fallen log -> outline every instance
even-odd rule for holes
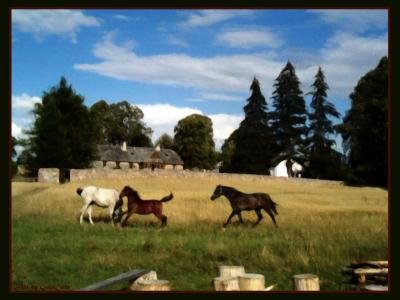
[[[169,281],[165,280],[143,280],[138,282],[134,289],[136,291],[167,291],[171,290],[170,284]]]
[[[351,267],[356,268],[370,267],[371,268],[388,268],[388,261],[377,261],[359,260],[355,260],[351,262]]]
[[[118,275],[111,278],[109,278],[100,282],[95,283],[79,290],[84,291],[91,291],[104,289],[112,285],[123,282],[124,281],[128,281],[133,280],[149,272],[151,270],[143,269],[135,269]]]
[[[354,274],[359,275],[363,274],[364,275],[370,274],[379,275],[388,275],[388,268],[375,269],[369,268],[359,268],[354,270]]]
[[[388,291],[388,287],[387,285],[383,285],[369,284],[370,285],[366,285],[361,289],[365,290],[370,291]]]
[[[148,280],[158,280],[156,271],[152,270],[151,271],[146,274],[145,274],[141,276],[135,280],[131,282],[131,284],[129,288],[131,290],[135,290],[137,289],[140,282]]]

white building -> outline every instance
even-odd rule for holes
[[[271,176],[280,177],[289,177],[287,169],[287,160],[282,160],[284,161],[279,162],[276,166],[269,169],[270,173]],[[299,164],[293,160],[291,160],[292,162],[292,168],[293,176],[296,177],[301,177],[301,172],[303,172],[304,168]]]

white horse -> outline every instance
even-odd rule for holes
[[[114,189],[110,189],[100,188],[93,186],[89,186],[82,188],[78,187],[76,193],[81,196],[83,200],[83,204],[81,209],[80,222],[82,224],[84,214],[87,212],[88,214],[90,223],[94,225],[91,215],[92,205],[96,205],[96,206],[109,209],[110,216],[112,225],[114,224],[114,220],[118,220],[122,209],[123,200],[119,198],[119,193]]]

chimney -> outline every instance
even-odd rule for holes
[[[126,141],[124,141],[121,148],[122,151],[127,151],[126,146]]]

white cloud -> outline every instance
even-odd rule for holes
[[[30,110],[33,109],[34,104],[37,103],[41,102],[41,98],[36,96],[31,96],[25,93],[20,94],[22,95],[13,95],[12,98],[12,109]]]
[[[217,89],[233,91],[243,91],[249,88],[251,79],[256,75],[265,86],[271,86],[273,80],[283,66],[281,62],[271,60],[271,56],[267,54],[237,55],[224,55],[207,58],[201,58],[183,54],[169,54],[145,56],[140,56],[130,49],[126,47],[115,45],[109,36],[108,36],[99,43],[95,45],[94,55],[103,61],[92,64],[75,64],[74,68],[99,74],[122,80],[128,80],[148,83],[148,82],[172,86],[199,87],[208,90]]]
[[[308,12],[316,14],[321,21],[332,24],[340,28],[345,29],[352,32],[361,32],[370,29],[386,29],[388,25],[388,10],[384,9],[322,9],[320,10],[308,10]]]
[[[130,21],[131,19],[130,17],[122,14],[115,14],[117,15],[113,15],[112,17],[119,20],[126,21]]]
[[[254,11],[250,10],[203,10],[195,13],[191,13],[187,16],[186,20],[181,23],[180,22],[180,26],[184,28],[189,27],[208,26],[224,21],[234,18],[241,17],[245,17],[254,15]]]
[[[136,105],[144,112],[144,118],[143,120],[147,126],[151,127],[154,131],[152,138],[154,141],[164,133],[166,133],[173,137],[174,135],[174,128],[180,120],[191,114],[197,114],[206,115],[199,109],[187,107],[179,107],[164,103],[165,104],[137,104],[133,103],[131,104]],[[243,118],[243,116],[223,114],[210,114],[206,116],[209,116],[213,123],[214,140],[217,147],[219,149],[226,138],[238,127],[240,122]]]
[[[244,99],[244,98],[237,96],[227,95],[229,94],[215,93],[205,92],[200,94],[203,99],[211,100],[224,101],[243,101]]]
[[[76,10],[54,9],[12,9],[12,24],[16,26],[21,31],[31,33],[39,40],[43,38],[46,35],[52,34],[59,35],[66,35],[71,38],[72,42],[76,42],[76,35],[80,28],[84,26],[99,26],[101,21],[100,19],[85,15],[82,11]]]
[[[13,122],[12,121],[12,126],[11,130],[12,132],[12,136],[18,139],[20,138],[24,138],[26,136],[24,135],[22,130],[23,130],[20,126]]]
[[[211,118],[213,124],[214,142],[215,140],[216,149],[220,149],[225,139],[229,137],[232,132],[238,128],[241,121],[243,120],[244,116],[239,115],[219,114],[212,114],[208,116]]]
[[[31,96],[27,93],[23,93],[19,95],[12,95],[12,132],[13,136],[20,138],[26,137],[25,136],[22,131],[29,128],[33,122],[33,115],[32,110],[35,103],[40,103],[42,98],[35,96]]]
[[[152,128],[154,132],[152,138],[154,142],[159,136],[160,136],[164,133],[168,133],[169,135],[174,136],[174,128],[178,121],[183,118],[189,115],[194,114],[203,114],[200,110],[188,107],[179,107],[171,105],[166,103],[152,104],[139,104],[131,103],[137,106],[144,112],[144,117],[143,121],[147,124],[146,125]]]
[[[170,54],[139,56],[133,51],[132,47],[116,45],[112,40],[112,36],[108,36],[94,47],[94,55],[101,60],[97,63],[87,64],[75,64],[74,69],[91,72],[117,79],[171,86],[178,86],[191,87],[212,93],[238,92],[242,93],[248,90],[254,75],[259,79],[263,93],[268,102],[271,95],[274,81],[286,63],[272,55],[263,53],[253,54],[220,55],[211,57],[196,57],[185,54]],[[352,34],[336,32],[327,42],[323,48],[309,56],[313,58],[308,61],[303,61],[297,65],[294,61],[298,77],[303,84],[302,88],[305,93],[309,91],[312,81],[319,65],[325,71],[331,93],[345,100],[361,76],[376,66],[380,58],[387,54],[388,45],[387,34],[373,37],[365,37]],[[186,100],[193,102],[203,100],[202,96]]]
[[[168,36],[167,39],[166,39],[169,44],[175,45],[187,48],[188,46],[189,48],[189,44],[184,40],[183,39],[176,36],[170,35],[172,36]]]
[[[326,73],[328,83],[330,87],[331,94],[341,97],[347,97],[355,86],[360,78],[367,72],[377,65],[381,57],[388,55],[388,39],[387,34],[374,37],[365,37],[344,33],[338,32],[329,39],[326,46],[320,51],[321,65]],[[310,78],[311,74],[311,68],[313,73],[317,72],[314,67],[309,67],[302,70],[304,78]]]
[[[268,47],[272,48],[282,46],[283,42],[281,38],[269,28],[263,28],[261,29],[253,29],[233,30],[221,33],[216,36],[217,43],[230,47],[235,48],[249,49],[259,47]]]

